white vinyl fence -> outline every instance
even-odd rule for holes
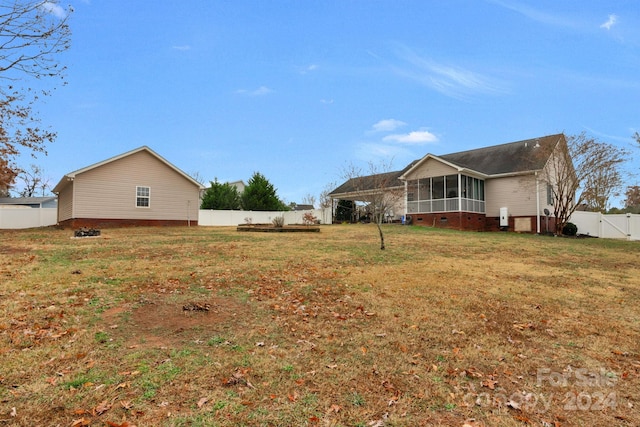
[[[0,229],[21,229],[43,227],[54,225],[57,223],[57,208],[41,208],[19,207],[5,207],[0,209]]]
[[[604,238],[614,238],[632,240],[640,240],[640,214],[604,214],[597,212],[586,212],[576,211],[571,216],[570,221],[577,226],[579,234],[587,235]]]
[[[300,211],[249,211],[227,210],[199,210],[198,226],[235,226],[248,223],[259,224],[271,224],[275,217],[283,216],[285,220],[285,225],[298,224],[303,224],[303,217],[305,213],[310,212],[314,215],[321,224],[331,224],[332,218],[331,208],[319,209]]]

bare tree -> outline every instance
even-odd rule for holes
[[[319,196],[319,202],[320,208],[326,208],[333,207],[334,202],[330,195],[331,191],[336,188],[337,184],[334,182],[332,182],[327,184],[321,192]]]
[[[385,250],[385,240],[383,230],[381,226],[385,219],[393,215],[393,210],[398,208],[399,204],[404,198],[404,184],[398,180],[399,172],[391,172],[391,162],[383,162],[376,164],[369,162],[366,174],[362,169],[352,165],[346,167],[343,174],[346,181],[340,188],[333,191],[335,195],[337,190],[348,193],[351,200],[365,203],[365,209],[371,215],[372,221],[376,224],[380,238],[380,249]]]
[[[189,176],[192,178],[197,182],[202,185],[204,185],[205,184],[205,180],[202,174],[198,171],[194,171],[189,174]]]
[[[609,198],[620,184],[619,175],[619,168],[626,159],[627,151],[610,144],[602,142],[587,136],[584,132],[578,135],[562,138],[556,145],[541,149],[539,153],[549,158],[542,174],[542,179],[547,181],[553,187],[553,208],[556,221],[556,234],[561,234],[563,228],[576,208],[589,200],[595,203],[606,206]],[[611,177],[617,178],[610,182],[606,180]]]
[[[30,170],[21,170],[19,173],[17,178],[22,182],[22,190],[18,193],[22,197],[34,197],[38,195],[45,196],[51,189],[50,180],[44,176],[43,170],[39,166],[31,164]]]
[[[315,196],[311,194],[307,194],[307,195],[303,197],[302,203],[305,204],[313,206],[315,209],[316,202],[316,198]]]
[[[70,44],[70,29],[68,25],[69,11],[61,8],[56,0],[18,0],[0,3],[0,78],[6,83],[0,86],[0,190],[7,190],[14,182],[20,170],[14,159],[25,151],[30,152],[34,158],[38,152],[46,154],[46,144],[55,141],[56,134],[39,126],[40,121],[33,109],[34,104],[43,96],[49,95],[50,91],[43,89],[40,82],[47,78],[55,78],[64,79],[65,67],[60,66],[57,60],[58,55],[68,49]],[[20,87],[17,82],[32,79],[39,82],[32,87]]]

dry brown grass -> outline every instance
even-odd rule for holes
[[[70,239],[72,232],[58,230],[0,231],[0,425],[97,426],[503,426],[540,425],[557,426],[640,426],[640,245],[636,242],[570,239],[495,233],[465,233],[399,226],[386,227],[387,250],[380,251],[374,226],[324,226],[319,234],[239,233],[233,228],[141,228],[104,230],[101,238]]]

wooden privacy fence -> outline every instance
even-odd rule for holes
[[[230,210],[199,210],[198,226],[235,226],[248,223],[259,224],[271,224],[274,218],[283,216],[285,220],[285,225],[298,224],[303,224],[303,218],[305,213],[310,213],[317,218],[320,224],[331,224],[332,220],[332,215],[331,208],[318,209],[299,211],[252,211]]]
[[[605,238],[614,238],[632,240],[640,240],[640,215],[636,214],[604,214],[597,212],[585,212],[577,211],[572,214],[569,221],[573,223],[577,226],[579,234]]]

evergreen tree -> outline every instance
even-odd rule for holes
[[[236,187],[227,183],[222,184],[218,182],[217,178],[211,182],[211,186],[204,193],[201,205],[201,209],[232,210],[241,209],[241,202],[240,195]]]
[[[335,220],[338,222],[350,222],[353,220],[355,209],[355,202],[350,200],[339,200],[336,207],[335,216]]]
[[[277,196],[276,190],[272,184],[259,172],[255,172],[249,181],[241,196],[241,202],[243,210],[266,211],[275,211],[290,210]]]

